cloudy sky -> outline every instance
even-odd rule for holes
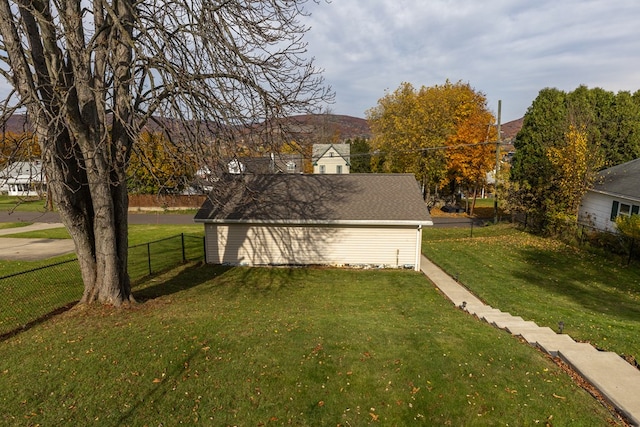
[[[315,57],[316,65],[323,68],[326,81],[336,91],[336,102],[329,107],[332,113],[364,117],[367,109],[374,107],[386,91],[394,91],[403,82],[409,82],[416,87],[442,84],[448,79],[453,82],[461,80],[487,95],[489,108],[497,114],[498,100],[502,101],[502,123],[522,117],[541,89],[552,86],[569,92],[582,84],[615,92],[626,90],[634,92],[640,88],[640,0],[332,0],[328,3],[322,0],[319,5],[309,2],[308,9],[313,14],[302,21],[312,27],[307,36],[310,56]]]

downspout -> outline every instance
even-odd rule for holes
[[[419,225],[417,229],[416,238],[416,244],[415,257],[414,270],[417,271],[421,271],[420,265],[421,263],[421,251],[422,229],[422,225]]]

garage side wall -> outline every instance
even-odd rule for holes
[[[238,224],[229,225],[205,224],[207,262],[218,264],[247,265],[316,265],[383,266],[391,268],[408,266],[415,267],[418,257],[416,253],[419,249],[421,232],[415,227],[338,227],[306,226],[262,226]]]

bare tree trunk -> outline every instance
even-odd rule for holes
[[[116,305],[133,301],[128,273],[128,221],[127,168],[132,149],[144,126],[151,122],[157,123],[173,143],[194,153],[232,152],[237,139],[247,136],[241,128],[254,129],[258,117],[265,121],[311,110],[334,97],[311,62],[305,60],[306,44],[301,37],[309,30],[295,18],[306,13],[303,6],[307,0],[272,2],[172,2],[169,8],[164,2],[121,0],[111,2],[71,0],[0,0],[0,76],[15,89],[0,105],[0,121],[6,121],[13,112],[26,107],[33,122],[42,153],[50,195],[74,241],[85,287],[81,303],[101,302]],[[195,168],[221,160],[193,156],[200,164],[190,165]]]
[[[127,269],[128,225],[127,211],[128,201],[125,181],[112,186],[110,177],[100,178],[93,184],[87,184],[88,180],[86,166],[78,161],[82,156],[62,156],[61,153],[77,151],[78,147],[72,143],[66,130],[62,130],[56,138],[55,152],[47,145],[43,146],[44,162],[49,174],[49,188],[58,208],[61,219],[68,230],[74,242],[84,284],[84,293],[80,303],[100,302],[116,305],[133,301]],[[41,133],[46,134],[47,130],[42,128]]]

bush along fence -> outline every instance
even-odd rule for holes
[[[602,250],[611,255],[620,257],[622,263],[628,265],[633,261],[640,260],[640,242],[636,239],[615,231],[607,231],[598,229],[591,225],[573,220],[560,220],[553,223],[549,223],[545,224],[546,234],[558,238],[567,243],[581,246],[594,248]],[[537,233],[542,232],[543,227],[540,221],[533,220],[525,214],[520,213],[512,216],[512,221],[527,230]]]
[[[589,225],[583,224],[579,224],[579,239],[580,245],[588,245],[605,250],[606,252],[618,255],[629,265],[631,261],[640,259],[640,242],[633,238],[616,232],[608,232],[599,230]]]
[[[83,287],[78,261],[74,258],[56,263],[0,277],[0,339],[5,338],[75,304],[82,297]],[[128,268],[133,288],[146,277],[171,269],[185,262],[204,260],[204,237],[183,234],[130,247]]]

